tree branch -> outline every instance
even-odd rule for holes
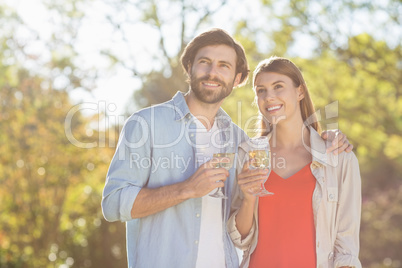
[[[218,7],[214,10],[206,10],[205,14],[199,19],[196,25],[195,30],[198,30],[201,24],[206,18],[211,16],[217,12],[225,5],[226,5],[227,1],[228,0],[223,0]]]

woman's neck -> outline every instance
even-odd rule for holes
[[[302,146],[309,145],[310,141],[309,129],[304,125],[301,118],[298,120],[286,121],[286,120],[279,122],[273,126],[271,142],[271,146],[286,149],[290,149],[288,150],[299,148]]]

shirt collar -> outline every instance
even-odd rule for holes
[[[190,111],[184,97],[184,93],[178,91],[173,98],[173,102],[175,110],[175,120],[177,121],[181,120],[187,116],[190,115]]]
[[[173,98],[173,103],[175,107],[175,120],[177,121],[181,120],[187,116],[191,116],[191,114],[187,104],[184,97],[184,93],[179,91],[178,91]],[[215,117],[215,120],[217,120],[217,124],[219,128],[228,128],[230,125],[232,121],[229,115],[221,108],[220,107]]]

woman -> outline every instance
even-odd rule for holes
[[[268,135],[270,141],[272,170],[264,187],[275,194],[259,198],[254,195],[259,189],[260,184],[268,174],[267,170],[249,169],[248,152],[249,146],[246,142],[240,146],[239,158],[243,160],[243,166],[238,168],[237,175],[239,188],[235,193],[231,216],[228,226],[234,244],[244,251],[242,267],[271,267],[275,268],[288,267],[362,267],[358,258],[359,246],[359,235],[361,204],[361,183],[358,162],[354,153],[326,154],[326,145],[318,133],[321,131],[305,81],[299,69],[288,59],[273,57],[261,62],[254,71],[253,84],[259,109],[262,116],[260,136]]]

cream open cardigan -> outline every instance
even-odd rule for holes
[[[316,185],[313,194],[313,209],[316,234],[316,244],[317,268],[328,268],[346,266],[361,268],[361,264],[358,258],[359,250],[359,238],[361,207],[361,180],[358,162],[354,153],[342,153],[338,155],[326,154],[326,143],[314,129],[310,127],[310,136],[312,159],[310,167],[313,174],[316,179]],[[256,208],[254,212],[254,221],[253,226],[248,236],[242,240],[235,223],[235,219],[243,199],[243,194],[238,186],[233,192],[231,211],[231,216],[228,222],[228,229],[235,246],[244,251],[241,267],[248,267],[251,253],[255,250],[258,242],[258,198]],[[248,159],[247,153],[249,145],[245,142],[241,144],[239,150],[237,174],[241,171],[243,165]]]

